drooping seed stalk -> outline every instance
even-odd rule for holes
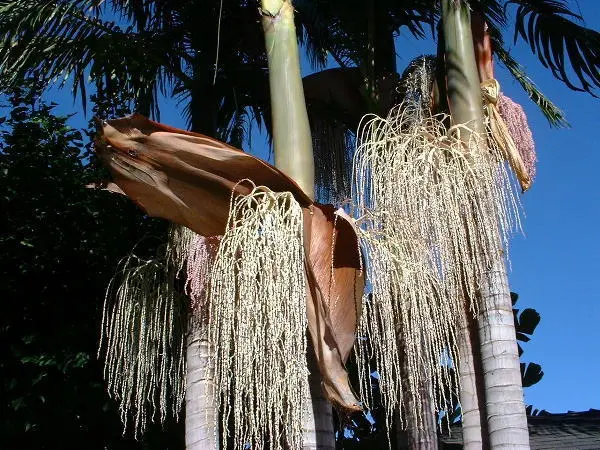
[[[512,308],[502,247],[498,246],[492,254],[486,271],[479,282],[481,299],[479,305],[478,330],[481,343],[481,360],[485,390],[485,406],[490,448],[529,448],[529,438],[521,382],[519,361],[512,314]],[[479,142],[476,147],[464,145],[466,151],[486,152],[480,85],[473,46],[469,8],[465,0],[441,0],[447,76],[447,96],[453,124],[466,124],[469,130],[481,135],[481,139],[472,139],[464,132],[464,142]],[[476,395],[476,389],[470,391],[472,403],[468,407],[475,408],[483,402]],[[461,384],[467,383],[474,388],[476,384],[464,371],[461,375]],[[480,415],[472,410],[462,418],[477,421]],[[469,399],[463,394],[460,401],[463,408],[469,403]],[[474,448],[482,443],[465,442],[465,448]],[[463,332],[462,340],[468,339],[467,328]]]
[[[306,334],[307,325],[305,276],[304,271],[303,211],[290,192],[274,192],[262,186],[254,188],[249,194],[235,197],[231,204],[229,220],[215,259],[210,282],[210,299],[208,329],[209,342],[215,343],[214,368],[218,408],[222,416],[220,428],[222,447],[226,447],[230,435],[233,440],[233,448],[240,449],[248,445],[257,450],[264,449],[301,448],[304,406],[308,385]]]

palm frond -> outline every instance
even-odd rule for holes
[[[516,13],[515,42],[520,37],[528,43],[532,51],[544,66],[550,69],[555,77],[562,81],[571,89],[579,91],[586,91],[595,96],[594,90],[600,87],[600,33],[575,23],[572,19],[579,21],[581,17],[568,9],[567,5],[561,0],[511,0],[507,3],[518,5]]]
[[[496,0],[470,0],[469,5],[473,11],[481,16],[489,26],[495,27],[497,29],[505,27],[507,20],[505,8]]]
[[[354,66],[358,63],[359,58],[356,51],[358,42],[357,33],[352,30],[348,30],[342,18],[335,13],[336,9],[326,2],[299,0],[294,3],[298,11],[296,18],[299,26],[297,27],[299,40],[304,47],[312,67],[316,70],[326,68],[328,56],[331,55],[341,67]]]
[[[46,79],[56,78],[64,73],[80,73],[89,61],[86,54],[76,54],[73,44],[80,42],[88,42],[101,39],[108,34],[117,33],[121,30],[114,23],[101,21],[97,17],[87,16],[83,10],[86,2],[77,2],[51,1],[39,2],[27,0],[23,1],[4,1],[0,3],[0,70],[8,75],[8,82],[15,82],[23,78],[25,74],[36,72],[42,73]]]
[[[242,148],[250,133],[252,128],[252,117],[246,109],[241,109],[235,113],[226,130],[227,140],[230,144],[238,148]]]
[[[525,91],[533,102],[539,107],[551,126],[558,127],[568,127],[569,125],[563,111],[558,107],[538,89],[534,82],[526,75],[521,65],[516,61],[512,57],[503,47],[499,46],[494,49],[501,61]]]
[[[57,82],[63,85],[72,77],[73,95],[79,94],[85,106],[85,88],[88,78],[109,80],[117,78],[121,80],[120,87],[125,89],[135,100],[140,111],[158,117],[157,97],[159,92],[164,93],[175,77],[185,77],[185,69],[181,67],[185,54],[180,44],[181,30],[174,27],[167,31],[156,29],[135,31],[136,26],[132,24],[118,25],[112,21],[102,19],[102,11],[97,0],[59,1],[5,0],[0,2],[0,70],[8,85],[18,85],[27,77],[33,75],[46,85]],[[120,14],[118,7],[114,12]]]

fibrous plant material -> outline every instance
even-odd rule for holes
[[[524,135],[523,123],[519,124],[515,123],[516,119],[521,120],[525,120],[525,127],[528,131],[526,124],[526,119],[521,109],[521,115],[511,117],[512,127],[515,133],[520,133],[518,147],[513,138],[513,132],[508,127],[504,119],[499,110],[500,96],[500,86],[496,79],[488,79],[481,83],[481,89],[484,101],[484,108],[485,112],[486,126],[489,131],[489,139],[501,150],[520,183],[523,192],[527,190],[532,184],[532,177],[531,170],[535,171],[535,152],[531,135],[529,135],[530,142],[526,143],[527,139]],[[509,113],[516,113],[514,107],[519,106],[513,103],[509,107]],[[526,163],[524,158],[528,159]]]
[[[255,187],[249,194],[232,198],[229,220],[213,266],[209,292],[210,298],[209,341],[216,344],[214,356],[217,404],[222,413],[222,444],[226,446],[231,423],[234,448],[239,449],[249,444],[252,448],[302,448],[302,419],[308,372],[306,362],[306,286],[304,269],[305,257],[303,242],[303,211],[290,192],[276,193],[264,187]]]
[[[165,251],[165,257],[167,265],[174,270],[176,276],[181,275],[186,267],[190,250],[193,243],[199,236],[187,227],[180,225],[172,224],[169,229],[167,244]]]
[[[445,398],[442,386],[457,386],[456,380],[442,363],[441,358],[446,351],[453,355],[455,346],[453,321],[456,315],[454,304],[446,301],[434,268],[429,265],[427,242],[418,238],[410,220],[398,220],[392,225],[388,217],[371,215],[363,216],[360,235],[367,258],[367,278],[371,280],[371,293],[364,300],[356,348],[359,365],[361,395],[370,407],[370,374],[368,368],[369,361],[374,360],[379,377],[383,403],[386,409],[386,419],[389,424],[393,413],[408,404],[419,405],[418,398],[424,385],[433,384],[435,389],[429,394],[440,393],[436,400],[436,406],[451,400]],[[423,415],[431,411],[413,411],[419,424],[423,424]],[[406,373],[408,378],[404,379],[402,373]],[[403,372],[403,365],[408,369]],[[399,345],[402,341],[404,349]]]
[[[364,77],[359,67],[345,67],[328,69],[303,77],[303,84],[307,110],[309,115],[315,174],[315,199],[321,203],[338,205],[350,198],[351,184],[351,163],[355,147],[354,141],[356,126],[368,107],[363,96]]]
[[[386,119],[373,116],[367,119],[361,129],[354,164],[354,194],[368,266],[368,277],[371,281],[371,297],[365,301],[359,332],[365,339],[358,339],[357,347],[362,367],[367,367],[368,359],[374,357],[388,417],[408,399],[408,404],[417,404],[410,398],[420,395],[419,386],[430,386],[436,409],[445,407],[444,389],[457,390],[457,378],[450,375],[449,366],[459,364],[455,335],[465,302],[476,312],[477,282],[506,246],[509,230],[519,226],[518,203],[512,182],[503,162],[504,156],[491,139],[475,134],[465,124],[447,129],[444,125],[446,116],[422,116],[415,121],[415,110],[411,104],[395,107]],[[399,374],[399,341],[406,345],[407,389],[403,388]],[[363,395],[369,392],[368,379],[363,379],[361,385]],[[461,140],[461,134],[469,136],[467,146]],[[418,411],[418,417],[430,412]]]
[[[403,73],[401,78],[399,91],[403,98],[404,109],[410,109],[412,113],[406,116],[415,121],[420,121],[429,116],[431,110],[433,99],[432,90],[437,63],[436,57],[432,55],[424,55],[418,57],[411,61]]]
[[[136,436],[143,433],[148,421],[163,421],[170,415],[178,418],[185,395],[185,339],[187,316],[187,301],[175,291],[175,271],[167,264],[164,254],[158,258],[144,261],[132,255],[122,260],[120,269],[108,289],[103,312],[102,333],[99,354],[105,356],[104,374],[108,384],[109,393],[119,404],[122,419],[126,431],[130,415],[133,415],[133,425]]]

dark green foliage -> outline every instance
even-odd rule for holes
[[[107,396],[100,363],[96,358],[103,297],[118,260],[128,253],[137,242],[141,251],[151,252],[158,241],[149,237],[164,235],[165,224],[147,218],[125,198],[119,199],[105,192],[86,189],[85,185],[100,173],[83,158],[84,145],[81,133],[67,126],[67,118],[53,115],[53,106],[41,102],[34,88],[16,89],[9,93],[9,112],[0,129],[0,206],[1,210],[0,259],[0,418],[0,440],[3,449],[110,448],[166,448],[164,434],[153,430],[152,444],[122,438],[122,427],[114,403]],[[169,448],[174,448],[178,438],[176,434],[169,437]]]
[[[395,70],[395,51],[392,40],[394,35],[403,27],[416,38],[425,38],[427,29],[434,23],[435,2],[428,0],[412,0],[400,2],[393,0],[378,0],[366,1],[354,0],[341,2],[328,0],[296,0],[294,4],[298,10],[298,20],[304,32],[301,37],[307,49],[309,58],[315,67],[324,68],[329,54],[343,67],[361,66],[367,76],[369,62],[374,61],[375,71]],[[369,48],[368,43],[374,43],[374,47]]]
[[[33,75],[43,80],[44,86],[59,82],[72,81],[73,95],[79,95],[84,105],[88,96],[86,92],[88,76],[113,93],[120,91],[130,96],[138,112],[159,119],[158,94],[176,98],[184,104],[184,111],[192,129],[228,141],[240,142],[240,133],[248,137],[248,117],[260,123],[268,120],[268,90],[264,42],[256,3],[224,1],[222,5],[219,1],[167,0],[132,1],[120,0],[0,0],[0,74],[5,77],[4,86],[18,87],[26,77]],[[223,26],[219,34],[220,22]]]
[[[519,356],[521,356],[523,352],[520,342],[529,342],[531,334],[533,334],[541,319],[540,314],[532,308],[528,308],[521,311],[514,307],[518,299],[518,294],[511,292],[511,297],[513,305],[513,310],[515,327],[518,344]],[[527,363],[522,362],[520,365],[521,370],[522,382],[523,387],[528,387],[539,382],[542,378],[544,374],[539,364],[533,362]]]
[[[544,374],[539,364],[531,362],[532,363],[521,363],[522,387],[529,387],[539,382],[542,378]]]
[[[237,145],[248,136],[251,122],[270,124],[264,45],[255,2],[167,0],[126,1],[122,0],[0,0],[0,73],[5,77],[4,85],[15,87],[32,74],[50,84],[58,80],[72,81],[73,90],[86,103],[86,78],[101,80],[109,90],[117,81],[134,100],[138,112],[158,117],[158,93],[181,100],[192,128]],[[364,94],[371,97],[380,76],[395,74],[396,50],[393,37],[406,30],[416,38],[424,38],[439,18],[439,3],[432,0],[348,2],[296,0],[298,30],[314,67],[323,67],[329,54],[343,67],[358,66],[368,82]],[[591,92],[598,87],[599,34],[578,24],[580,18],[558,0],[469,0],[470,8],[484,16],[490,25],[498,57],[554,126],[566,125],[563,113],[540,92],[505,48],[501,32],[509,26],[508,10],[515,10],[514,32],[527,42],[540,61],[571,88]],[[516,8],[505,8],[514,3]]]
[[[561,80],[570,88],[574,90],[582,90],[592,93],[594,89],[600,87],[600,35],[597,31],[585,28],[572,20],[579,22],[584,19],[572,12],[563,0],[512,0],[507,3],[517,4],[516,18],[515,41],[520,37],[529,43],[531,49],[545,67],[550,69],[555,77]],[[572,76],[567,73],[568,67],[572,69],[580,85],[574,84],[571,80]]]

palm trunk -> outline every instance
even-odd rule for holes
[[[210,349],[208,341],[200,336],[200,332],[192,327],[188,337],[187,353],[186,396],[185,441],[187,450],[209,450],[216,449],[219,441],[216,427],[218,411],[216,411],[214,396],[214,371],[211,365]]]
[[[275,165],[296,182],[310,198],[314,198],[314,166],[311,136],[300,70],[297,40],[294,22],[294,10],[290,0],[262,0],[261,4],[269,70],[269,80],[271,100]]]
[[[481,283],[482,306],[478,319],[481,344],[481,356],[484,375],[485,394],[490,446],[494,448],[529,449],[529,439],[528,426],[523,396],[518,349],[515,335],[514,320],[506,270],[503,258],[499,254],[494,264]]]
[[[214,373],[209,342],[203,335],[202,322],[191,316],[187,342],[187,353],[185,415],[185,436],[186,450],[207,450],[218,449],[219,434],[217,426],[218,420],[218,413],[214,393],[215,386]],[[216,134],[216,123],[214,119],[215,104],[212,86],[207,89],[192,89],[191,94],[190,114],[192,131],[212,136]]]
[[[275,165],[294,180],[310,198],[314,198],[314,166],[312,142],[300,71],[297,40],[294,22],[294,10],[290,0],[262,0],[261,4],[268,61],[272,113]],[[303,449],[335,449],[335,443],[331,404],[324,397],[320,384],[319,372],[315,364],[308,364],[312,373],[309,377],[310,394],[312,401],[307,401],[305,407],[303,442]],[[306,357],[313,358],[310,351]]]
[[[311,353],[309,351],[309,368],[311,372],[309,376],[309,386],[310,390],[308,398],[305,399],[305,411],[303,419],[303,450],[335,450],[335,437],[333,429],[333,416],[332,405],[325,397],[322,390],[319,370],[315,361],[310,357]]]
[[[460,364],[458,368],[460,384],[460,402],[462,418],[463,448],[469,450],[488,449],[489,445],[487,429],[487,422],[483,381],[477,374],[482,374],[479,336],[476,322],[471,312],[465,305],[465,313],[462,318],[458,335],[459,343],[459,356]]]
[[[408,449],[413,450],[434,450],[438,448],[438,443],[437,424],[435,418],[435,411],[432,399],[430,395],[431,390],[430,386],[424,385],[420,387],[418,399],[412,400],[420,402],[419,406],[413,404],[409,400],[409,404],[406,413],[407,437]],[[417,416],[415,411],[423,411],[423,416],[421,421]]]
[[[490,448],[529,449],[529,440],[526,415],[521,384],[519,359],[513,320],[511,302],[502,250],[499,248],[489,271],[480,280],[481,301],[478,321],[482,366],[485,390],[485,402]],[[478,71],[475,59],[468,6],[464,0],[441,0],[446,57],[448,98],[453,124],[468,123],[470,128],[478,133],[483,133],[484,129]]]

